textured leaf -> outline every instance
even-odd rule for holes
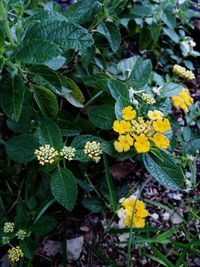
[[[25,134],[17,136],[16,136],[12,138],[6,142],[6,151],[9,157],[14,160],[20,163],[25,163],[30,161],[34,159],[35,158],[34,151],[37,147],[38,149],[39,144],[34,136],[30,134]]]
[[[148,82],[152,69],[152,65],[150,60],[143,60],[142,58],[138,57],[137,61],[135,63],[130,76],[129,79],[130,79],[131,85],[134,89],[139,89],[144,86]]]
[[[86,21],[90,21],[93,17],[94,14],[98,11],[99,7],[100,6],[98,1],[96,0],[79,0],[79,1],[69,6],[69,7],[67,10],[64,14],[67,18],[69,20],[79,24],[85,23]]]
[[[169,28],[174,29],[176,25],[176,16],[173,14],[172,10],[161,10],[161,16],[160,16],[162,21],[166,24]]]
[[[39,40],[48,41],[55,43],[66,50],[69,49],[80,50],[85,49],[93,44],[93,39],[91,35],[89,34],[87,30],[80,26],[75,24],[63,21],[59,21],[47,22],[45,20],[45,23],[37,23],[28,30],[25,36],[25,40],[32,40],[33,36],[35,40]],[[59,55],[57,54],[58,55],[54,55],[54,57]]]
[[[33,85],[32,87],[34,91],[34,97],[43,115],[48,116],[56,116],[56,115],[58,111],[58,106],[57,99],[54,93],[45,87]]]
[[[123,59],[119,62],[117,66],[118,70],[122,71],[122,73],[127,73],[125,72],[129,71],[131,72],[134,67],[135,64],[140,57],[138,56],[134,56],[129,58]]]
[[[121,96],[120,95],[117,99],[116,103],[115,104],[115,113],[117,120],[121,120],[122,118],[122,109],[130,105],[130,100],[127,98],[125,98]]]
[[[44,118],[40,123],[39,128],[38,126],[37,132],[36,134],[40,144],[42,145],[49,144],[55,148],[56,149],[60,149],[62,146],[62,138],[61,131],[56,123],[49,119]]]
[[[169,112],[171,109],[171,100],[168,98],[164,98],[157,100],[155,104],[151,106],[146,106],[147,110],[146,108],[146,113],[150,110],[161,110],[159,111],[163,112],[164,116],[167,116]]]
[[[173,95],[177,95],[184,89],[184,85],[176,83],[170,82],[172,83],[165,84],[167,85],[162,87],[164,88],[161,89],[161,96],[160,96],[161,98],[175,96]]]
[[[118,49],[120,45],[121,39],[120,33],[118,28],[117,25],[111,22],[107,22],[102,24],[97,28],[97,30],[98,32],[104,35],[107,39],[113,52],[116,52]]]
[[[6,114],[7,116],[13,120],[18,121],[21,113],[23,101],[24,101],[24,96],[25,90],[24,83],[21,77],[20,76],[16,76],[12,79],[10,75],[5,75],[3,79],[0,84],[1,86],[0,103],[3,110]]]
[[[19,49],[16,54],[16,57],[20,62],[28,64],[44,64],[50,60],[60,55],[62,51],[61,50],[58,45],[49,41],[45,40],[42,38],[38,40],[33,39],[33,34],[31,40],[26,40],[23,44]]]
[[[164,28],[164,31],[163,29],[164,34],[165,34],[172,39],[175,43],[179,43],[180,38],[176,32],[172,29],[168,28]]]
[[[89,118],[92,123],[97,127],[101,129],[108,130],[112,128],[114,120],[115,120],[115,115],[113,107],[105,105],[100,105],[102,106],[96,106],[90,109],[88,113]]]
[[[51,190],[54,197],[60,204],[68,210],[71,211],[73,208],[75,204],[77,196],[77,186],[75,178],[71,171],[59,167],[59,168],[55,170],[51,179]]]
[[[185,154],[186,153],[194,153],[200,149],[200,138],[198,139],[191,140],[188,144],[187,143],[183,150]]]
[[[152,176],[163,185],[173,190],[183,190],[185,187],[184,182],[185,184],[185,177],[180,167],[175,161],[175,160],[166,153],[161,151],[159,151],[160,158],[151,153],[145,154],[143,155],[143,159],[145,166]]]
[[[120,96],[124,97],[125,98],[129,99],[129,92],[128,88],[125,84],[118,80],[112,79],[111,78],[108,82],[108,86],[110,90],[110,92],[113,98],[116,99]]]

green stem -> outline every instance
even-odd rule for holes
[[[110,199],[113,211],[116,211],[117,209],[117,200],[115,192],[113,180],[110,174],[108,162],[107,158],[105,153],[103,153],[103,159],[105,171],[106,176],[106,180],[109,192]]]
[[[5,31],[10,42],[12,47],[15,47],[15,44],[10,30],[9,23],[8,25],[7,13],[3,5],[3,0],[0,0],[0,16],[2,19],[5,30]]]

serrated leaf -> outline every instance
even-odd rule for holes
[[[65,49],[65,50],[72,49],[76,50],[76,51],[80,50],[85,49],[93,44],[93,39],[86,29],[76,24],[68,22],[62,21],[45,22],[43,23],[37,23],[28,30],[25,36],[25,40],[32,40],[33,36],[35,40],[39,40],[48,41],[52,42]],[[55,56],[53,57],[57,56],[59,55],[53,55]]]
[[[45,118],[40,122],[40,123],[36,133],[36,135],[40,144],[42,145],[49,144],[55,148],[56,149],[60,149],[62,146],[62,138],[61,131],[56,123],[49,119]]]
[[[16,76],[12,79],[10,75],[5,75],[3,79],[0,84],[1,85],[0,104],[3,110],[7,116],[13,120],[18,121],[20,116],[24,99],[25,88],[24,83],[21,77],[20,76]]]
[[[50,60],[60,55],[62,52],[58,45],[42,38],[40,39],[42,40],[35,40],[32,36],[31,40],[26,40],[18,50],[17,49],[16,56],[17,60],[21,62],[21,63],[32,64],[46,64]]]
[[[100,6],[98,1],[96,0],[79,0],[79,1],[69,6],[69,7],[65,13],[64,14],[67,18],[69,20],[79,24],[85,23],[85,22],[90,20],[93,18],[93,14],[97,12]]]
[[[125,73],[130,71],[131,72],[134,67],[135,63],[137,62],[138,58],[141,58],[138,56],[134,56],[129,58],[123,59],[119,62],[117,66],[118,70],[122,71],[122,73]]]
[[[34,159],[35,158],[34,151],[37,147],[38,149],[39,144],[37,140],[33,135],[29,134],[24,134],[22,135],[16,136],[7,141],[5,147],[6,147],[6,151],[9,157],[14,160],[20,163],[26,163]]]
[[[43,115],[48,116],[56,116],[58,112],[58,106],[57,99],[54,93],[50,90],[44,87],[40,86],[32,85],[32,87],[34,91],[34,97]]]
[[[73,174],[70,170],[58,167],[53,174],[52,178],[51,179],[51,190],[54,197],[60,204],[68,210],[71,211],[73,208],[75,204],[77,196],[77,184],[75,178]]]
[[[167,84],[161,88],[161,94],[160,98],[170,97],[173,96],[177,95],[184,89],[184,85],[176,83],[171,82]]]
[[[125,98],[129,99],[129,90],[128,88],[125,84],[118,80],[114,79],[110,79],[108,82],[108,86],[110,90],[110,92],[113,98],[116,99],[120,96],[124,97]]]
[[[115,104],[115,113],[117,120],[121,120],[122,118],[122,109],[130,105],[130,100],[127,98],[120,96],[117,99],[117,100]]]
[[[129,78],[131,85],[134,89],[139,89],[146,85],[149,79],[152,69],[152,65],[150,60],[143,60],[142,58],[138,57],[136,62],[135,63],[130,76]]]
[[[120,45],[121,39],[120,33],[118,28],[117,25],[111,22],[107,22],[102,24],[97,28],[97,31],[105,36],[108,41],[113,52],[115,53],[118,49]]]
[[[171,189],[172,190],[183,190],[185,187],[185,177],[180,167],[175,161],[175,160],[166,153],[162,151],[160,151],[161,158],[158,157],[151,153],[145,154],[143,155],[143,159],[145,166],[152,176],[159,182],[163,185]]]
[[[167,116],[169,112],[171,109],[171,100],[168,98],[161,98],[163,99],[158,99],[155,104],[151,106],[147,106],[146,109],[146,113],[150,110],[159,110],[165,115],[163,116]]]
[[[112,128],[114,120],[115,120],[115,115],[113,107],[105,105],[100,105],[102,106],[96,106],[90,109],[88,113],[89,119],[95,126],[101,129],[108,130]]]

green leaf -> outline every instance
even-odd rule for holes
[[[169,28],[174,29],[176,25],[176,17],[173,13],[172,10],[161,10],[160,19],[161,17],[161,19]]]
[[[151,33],[148,27],[146,26],[142,28],[139,35],[139,47],[141,50],[145,49],[152,43],[151,34]]]
[[[114,79],[110,79],[108,82],[108,86],[110,90],[110,92],[112,96],[116,101],[118,97],[121,96],[125,98],[129,99],[129,90],[125,83],[122,83],[121,81]]]
[[[166,86],[163,86],[161,89],[161,94],[160,98],[170,97],[176,95],[177,95],[184,89],[184,85],[176,83],[171,82],[171,83],[166,84]]]
[[[103,211],[105,208],[105,207],[104,203],[101,201],[102,200],[96,197],[89,197],[91,198],[86,198],[81,202],[84,207],[95,213],[99,213]]]
[[[49,119],[44,118],[40,123],[36,133],[36,135],[40,144],[42,145],[49,144],[55,148],[55,149],[59,149],[63,147],[61,131],[56,123]]]
[[[0,104],[3,110],[7,116],[13,120],[18,121],[21,114],[22,106],[24,99],[25,88],[24,83],[21,77],[20,76],[16,76],[12,79],[10,75],[5,75],[3,79],[0,84],[1,85]]]
[[[171,109],[171,100],[168,98],[161,98],[163,99],[158,99],[154,105],[150,106],[147,107],[148,111],[147,112],[150,110],[161,110],[159,111],[163,112],[164,116],[167,116]]]
[[[132,71],[132,70],[134,67],[134,66],[139,58],[141,57],[137,56],[134,56],[132,57],[131,57],[123,59],[118,63],[117,68],[120,71],[124,74],[127,72]]]
[[[59,166],[59,168],[55,170],[51,179],[51,190],[54,197],[58,202],[68,210],[71,211],[73,208],[75,204],[77,196],[77,186],[75,178],[71,171],[67,169],[61,168]]]
[[[164,34],[165,34],[169,37],[171,38],[171,41],[172,39],[175,43],[179,43],[180,38],[176,32],[172,29],[168,28],[164,28],[163,30]]]
[[[6,142],[6,151],[8,155],[11,159],[16,161],[20,163],[26,163],[34,159],[35,158],[34,151],[37,147],[38,149],[39,144],[37,140],[33,135],[29,134],[24,134],[22,135],[16,136],[12,138]]]
[[[72,49],[76,50],[76,51],[85,49],[93,44],[93,39],[86,29],[76,24],[71,23],[63,21],[52,21],[54,22],[43,21],[45,22],[37,23],[28,30],[25,36],[25,40],[32,40],[34,35],[34,40],[41,42],[41,40],[45,41],[49,41],[52,42],[65,49],[65,50]],[[58,55],[54,55],[54,57],[59,55],[57,54]]]
[[[147,17],[152,15],[153,11],[150,4],[149,5],[145,4],[141,5],[142,4],[134,4],[134,6],[132,10],[131,11],[131,15],[135,18]]]
[[[56,219],[55,219],[52,217],[44,215],[39,219],[31,226],[30,230],[38,236],[44,236],[51,232],[56,226],[57,222]]]
[[[98,1],[96,0],[79,0],[79,1],[69,6],[67,10],[64,14],[67,18],[69,20],[76,23],[81,24],[86,22],[87,21],[91,21],[91,20],[96,12],[98,11],[99,7],[100,6]]]
[[[143,159],[145,166],[152,176],[163,185],[171,189],[172,190],[183,190],[185,187],[184,182],[185,184],[185,177],[180,167],[171,156],[170,156],[166,153],[162,151],[160,151],[161,158],[159,158],[154,154],[150,153],[146,154],[143,155]]]
[[[58,106],[57,99],[54,93],[50,90],[44,87],[35,85],[30,86],[33,88],[34,92],[34,97],[43,115],[48,116],[56,116],[58,112]]]
[[[28,40],[22,43],[24,44],[17,50],[16,55],[17,60],[21,62],[21,63],[32,64],[45,64],[47,63],[54,58],[60,55],[62,52],[58,45],[42,38],[40,40],[36,40],[32,38],[31,40]]]
[[[115,53],[118,49],[120,45],[121,39],[120,33],[118,28],[117,25],[112,22],[106,22],[102,24],[97,28],[97,31],[105,36],[108,41],[113,52]]]
[[[184,153],[194,153],[200,149],[200,137],[199,139],[195,139],[190,141],[190,142],[185,145],[184,150],[183,148]]]
[[[131,86],[135,89],[139,89],[146,85],[149,79],[152,69],[152,65],[150,60],[144,60],[140,57],[138,57],[137,60],[134,65],[130,76],[129,78],[131,83]]]
[[[115,120],[115,115],[113,107],[105,105],[100,105],[102,106],[96,106],[90,109],[88,113],[89,119],[95,126],[101,129],[108,130],[112,128],[114,120]]]
[[[115,104],[115,113],[117,120],[121,120],[122,118],[122,109],[130,105],[130,100],[127,98],[125,98],[121,96],[120,95],[117,99],[116,103]]]

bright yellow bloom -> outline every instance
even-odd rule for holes
[[[161,111],[157,110],[153,110],[155,111],[148,111],[147,116],[152,120],[156,120],[161,119],[165,116],[164,115]]]
[[[184,88],[177,96],[173,96],[172,99],[173,104],[175,107],[179,107],[185,111],[186,112],[190,111],[188,110],[188,106],[191,106],[192,105],[194,101],[192,97],[191,97],[188,89],[186,88]]]
[[[19,246],[15,246],[17,247],[14,247],[8,250],[8,257],[10,261],[14,263],[14,262],[18,262],[20,259],[20,258],[24,256],[24,255],[20,247]]]
[[[170,130],[171,128],[169,120],[166,118],[164,119],[159,119],[153,122],[153,128],[157,131],[163,133]]]
[[[119,226],[122,227],[126,227],[143,228],[145,225],[145,219],[148,215],[148,211],[145,209],[144,202],[140,200],[136,200],[135,196],[129,196],[131,197],[121,199],[119,202],[121,204],[121,208],[118,211],[118,216],[120,220],[119,222]],[[132,213],[134,212],[133,217],[133,221],[131,226]]]
[[[131,127],[131,126],[130,122],[127,122],[123,120],[120,121],[116,120],[115,122],[114,120],[113,129],[114,131],[120,134],[123,134],[130,131]]]
[[[189,80],[191,80],[195,79],[195,76],[193,72],[192,71],[186,70],[186,68],[181,66],[177,64],[176,63],[173,67],[172,72],[173,70],[173,73],[181,77],[182,78]]]
[[[135,118],[136,114],[136,111],[134,110],[133,109],[131,106],[127,106],[129,107],[125,107],[122,111],[123,117],[123,119],[127,120],[131,120]]]
[[[127,152],[133,144],[133,139],[128,133],[127,135],[123,135],[119,136],[118,141],[115,141],[114,144],[116,150],[120,153],[124,151],[125,152]]]
[[[164,135],[157,133],[153,135],[152,141],[154,142],[155,146],[159,148],[166,149],[169,147],[169,141]]]
[[[147,137],[143,134],[140,135],[135,137],[136,141],[134,144],[134,146],[137,152],[140,153],[147,153],[150,149],[150,142],[149,142]]]

